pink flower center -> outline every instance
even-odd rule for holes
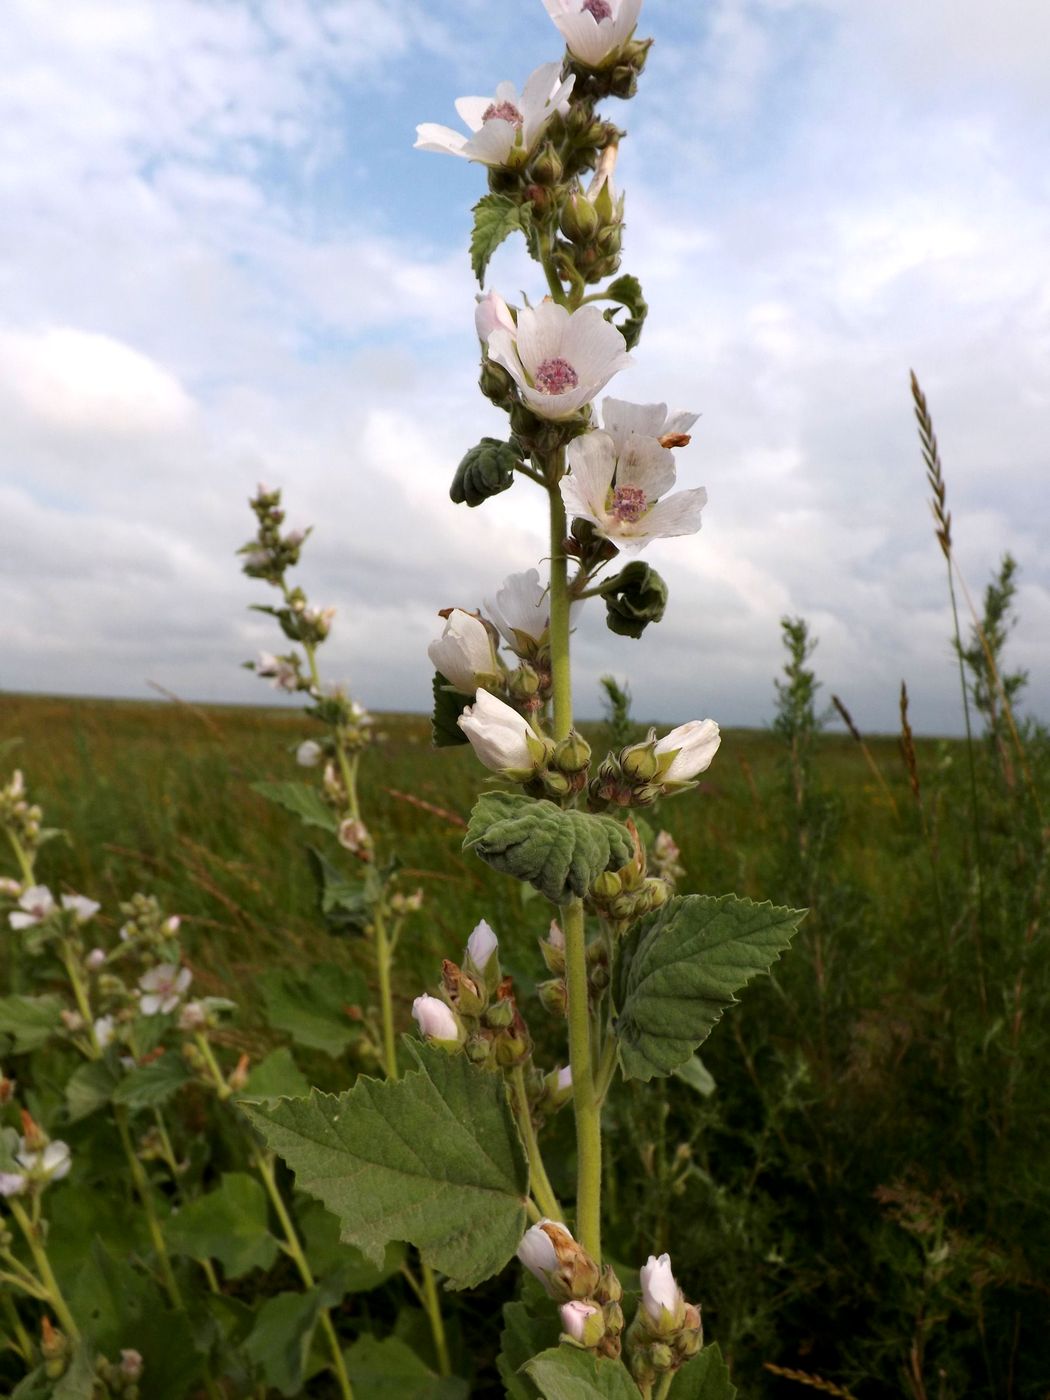
[[[608,0],[585,0],[580,11],[589,13],[599,22],[604,19],[612,18],[612,10]]]
[[[648,507],[648,501],[645,493],[642,489],[632,486],[617,486],[613,492],[612,513],[619,522],[626,523],[635,523],[644,515]]]
[[[520,111],[509,101],[490,104],[483,114],[482,118],[483,124],[495,119],[507,121],[517,128],[521,128],[523,124],[523,117]],[[604,0],[599,0],[599,3],[604,3]]]
[[[574,368],[562,357],[553,357],[542,362],[537,369],[535,375],[535,385],[541,392],[552,395],[562,394],[578,386],[579,378]]]

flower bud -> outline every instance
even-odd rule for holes
[[[101,948],[96,947],[87,954],[85,961],[85,965],[88,971],[93,973],[97,972],[105,965],[106,959],[106,952]]]
[[[551,761],[553,766],[564,774],[574,774],[586,770],[591,760],[591,748],[584,738],[573,728],[567,737],[556,745]]]
[[[596,1346],[605,1333],[605,1324],[602,1310],[594,1303],[581,1300],[571,1300],[560,1306],[560,1316],[565,1335],[573,1342],[582,1347],[589,1348]]]
[[[507,329],[512,335],[516,335],[516,321],[506,301],[494,290],[490,290],[487,294],[476,297],[475,318],[475,325],[479,340],[486,346],[491,333],[498,329]],[[483,441],[494,441],[488,438]]]
[[[553,1114],[570,1102],[573,1096],[572,1075],[571,1066],[565,1066],[554,1070],[544,1077],[543,1090],[540,1106],[545,1113]]]
[[[709,767],[720,745],[720,728],[712,719],[690,721],[677,727],[657,742],[654,751],[659,761],[659,779],[667,787],[690,782]]]
[[[550,796],[557,797],[567,796],[573,789],[573,785],[569,777],[563,773],[552,771],[542,774],[542,787],[544,792]]]
[[[497,1000],[490,1005],[485,1012],[483,1017],[485,1025],[492,1029],[509,1029],[515,1022],[515,1008],[513,1002],[506,1000]]]
[[[533,666],[527,662],[524,662],[510,674],[508,680],[508,688],[513,698],[523,700],[529,699],[536,695],[540,688],[540,679],[539,675]]]
[[[685,1302],[672,1271],[669,1255],[663,1252],[659,1257],[650,1256],[640,1271],[640,1278],[643,1304],[652,1322],[663,1332],[678,1329],[684,1320]]]
[[[542,1006],[550,1013],[557,1016],[564,1017],[567,1012],[567,990],[565,981],[561,977],[538,984],[537,993]]]
[[[454,503],[476,507],[486,500],[510,488],[513,483],[515,469],[522,464],[522,457],[512,444],[486,436],[462,458],[455,472],[449,495]],[[499,405],[513,394],[513,380],[507,371],[487,358],[483,364],[480,382],[483,393]]]
[[[461,1039],[461,1030],[457,1018],[447,1005],[436,997],[422,994],[413,1001],[412,1014],[423,1036],[428,1040],[436,1042],[444,1046],[458,1046]]]
[[[596,877],[591,886],[590,892],[595,901],[602,903],[614,900],[622,893],[623,883],[619,874],[614,871],[604,871]]]
[[[625,776],[632,782],[642,784],[652,781],[661,769],[653,736],[645,742],[629,746],[621,751],[619,758],[619,764]]]
[[[306,740],[299,745],[296,751],[296,760],[299,765],[305,767],[313,767],[317,765],[323,754],[321,746],[313,740]]]
[[[143,1371],[143,1356],[135,1349],[123,1349],[121,1353],[120,1372],[125,1379],[133,1383],[140,1379]]]
[[[185,1004],[180,1011],[178,1022],[178,1030],[185,1032],[193,1032],[203,1029],[207,1022],[207,1015],[204,1007],[199,1001],[193,1001]]]
[[[559,976],[565,973],[565,946],[563,933],[556,921],[552,919],[547,939],[540,940],[540,949],[546,965],[549,971]]]
[[[488,923],[483,918],[476,926],[469,937],[467,942],[464,961],[467,968],[484,975],[498,949],[498,938]],[[498,969],[498,956],[493,966]]]
[[[353,818],[347,818],[340,823],[338,834],[339,844],[363,861],[371,862],[373,854],[373,841],[367,828],[361,820]]]
[[[592,1296],[599,1283],[600,1270],[563,1224],[546,1219],[529,1228],[517,1250],[518,1258],[540,1282],[555,1300],[586,1299]]]
[[[249,1054],[245,1053],[240,1056],[237,1064],[228,1077],[227,1082],[232,1092],[239,1093],[246,1087],[249,1078],[250,1060]]]
[[[565,237],[575,244],[586,244],[594,238],[598,231],[600,222],[593,204],[580,189],[576,188],[570,194],[561,209],[560,228]]]
[[[501,676],[500,664],[496,656],[490,631],[478,617],[459,608],[454,608],[449,611],[441,638],[431,643],[428,648],[428,655],[437,672],[444,676],[450,685],[461,694],[473,696],[480,685],[491,684]]]
[[[522,782],[533,776],[545,755],[544,745],[533,733],[528,723],[518,712],[483,688],[478,688],[475,704],[464,709],[457,721],[481,762],[491,770]]]

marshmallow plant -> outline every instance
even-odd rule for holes
[[[399,1081],[360,1080],[345,1093],[250,1108],[261,1135],[341,1222],[344,1238],[378,1263],[392,1241],[410,1242],[450,1289],[478,1285],[518,1256],[549,1297],[548,1308],[518,1303],[498,1366],[511,1395],[657,1400],[734,1394],[716,1347],[702,1348],[699,1309],[680,1288],[666,1254],[619,1276],[602,1248],[602,1110],[622,1078],[645,1082],[685,1067],[741,988],[786,950],[801,914],[744,899],[675,894],[677,846],[662,832],[650,857],[632,813],[695,788],[720,747],[719,725],[699,717],[595,759],[574,723],[570,635],[580,610],[602,601],[610,631],[637,639],[664,615],[667,584],[639,554],[658,540],[695,538],[707,494],[676,479],[697,415],[625,400],[610,383],[631,364],[648,312],[638,279],[619,270],[625,201],[614,185],[620,131],[598,104],[633,96],[651,41],[635,37],[640,0],[543,0],[567,47],[560,65],[541,68],[519,90],[509,81],[456,105],[471,135],[420,125],[418,149],[465,158],[486,173],[488,190],[476,204],[469,256],[482,288],[491,256],[506,238],[519,233],[539,270],[538,287],[514,305],[490,288],[474,307],[484,395],[508,417],[505,437],[486,437],[463,456],[452,481],[451,501],[474,508],[517,485],[543,493],[550,537],[539,568],[528,562],[477,600],[452,598],[428,653],[435,668],[433,732],[436,745],[469,744],[486,773],[464,840],[465,850],[549,900],[550,931],[539,945],[551,977],[538,988],[536,1013],[553,1015],[567,1046],[562,1065],[539,1066],[529,1019],[492,930],[483,922],[412,1006],[419,1036],[404,1043],[412,1065]],[[576,1156],[554,1178],[576,1182],[567,1200],[555,1193],[541,1143],[548,1118],[571,1103]],[[302,674],[294,656],[267,659],[267,676],[283,685],[281,663]]]

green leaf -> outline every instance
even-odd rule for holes
[[[300,1045],[325,1052],[334,1058],[340,1057],[361,1029],[360,1020],[355,1020],[351,1012],[367,1004],[368,990],[362,972],[323,962],[314,966],[304,973],[278,968],[267,970],[257,980],[265,1003],[267,1020],[272,1028],[286,1032]]]
[[[388,1245],[382,1263],[378,1267],[354,1246],[340,1240],[340,1220],[315,1200],[299,1197],[296,1207],[296,1217],[302,1235],[306,1257],[329,1306],[333,1306],[347,1294],[369,1292],[399,1272],[405,1256],[404,1246],[396,1242]]]
[[[432,744],[438,748],[462,745],[469,742],[466,735],[456,722],[465,708],[472,703],[472,698],[452,689],[446,679],[440,672],[436,672],[432,684],[432,690],[434,702],[431,721]]]
[[[479,284],[483,285],[488,262],[499,245],[512,233],[519,230],[527,233],[531,218],[531,206],[519,204],[507,195],[489,193],[473,207],[474,224],[470,245],[471,264]]]
[[[184,1060],[177,1053],[169,1051],[150,1064],[134,1068],[118,1083],[112,1094],[113,1102],[121,1104],[133,1110],[161,1106],[192,1078],[190,1071]]]
[[[344,1240],[357,1246],[378,1266],[388,1242],[399,1239],[416,1245],[432,1267],[448,1275],[454,1287],[473,1286],[502,1268],[515,1251],[523,1234],[529,1170],[501,1077],[481,1071],[463,1057],[409,1042],[420,1066],[397,1081],[379,1081],[364,1077],[340,1097],[313,1092],[308,1099],[245,1107],[244,1111],[272,1149],[280,1154],[296,1174],[298,1186],[321,1200],[341,1221]]]
[[[504,1304],[500,1352],[496,1363],[509,1400],[536,1400],[538,1393],[536,1387],[522,1369],[529,1360],[548,1349],[557,1347],[560,1328],[554,1308],[549,1306],[539,1315],[533,1314],[525,1302],[515,1301]]]
[[[246,1100],[255,1101],[266,1098],[289,1097],[302,1097],[308,1094],[311,1086],[308,1080],[296,1064],[291,1049],[287,1047],[281,1047],[273,1051],[251,1070],[245,1089],[240,1097]]]
[[[685,1083],[704,1098],[710,1097],[715,1091],[716,1086],[714,1078],[703,1063],[698,1055],[694,1055],[689,1059],[675,1068],[672,1072],[674,1076]]]
[[[643,296],[641,285],[636,276],[625,274],[609,284],[602,294],[606,298],[616,301],[628,310],[628,315],[620,323],[614,320],[614,311],[605,312],[606,318],[615,323],[626,341],[627,350],[631,349],[638,343],[648,311],[648,306]]]
[[[227,1278],[237,1278],[256,1268],[268,1269],[278,1255],[278,1243],[269,1230],[267,1198],[257,1179],[245,1173],[230,1172],[224,1175],[217,1189],[192,1201],[168,1219],[165,1233],[171,1252],[201,1260],[216,1259],[221,1263]]]
[[[302,1292],[285,1292],[268,1298],[259,1311],[255,1325],[245,1344],[245,1350],[250,1359],[260,1368],[267,1383],[285,1396],[298,1396],[303,1386],[310,1349],[321,1305],[317,1290]]]
[[[712,1344],[704,1349],[684,1366],[676,1376],[670,1391],[669,1400],[735,1400],[738,1391],[731,1381],[729,1371],[717,1344]]]
[[[12,1038],[11,1053],[23,1054],[33,1051],[44,1045],[61,1026],[62,999],[54,994],[35,997],[12,995],[0,998],[0,1032]]]
[[[318,827],[335,834],[338,830],[338,821],[334,812],[324,801],[317,789],[309,784],[293,781],[271,782],[262,781],[251,784],[253,790],[298,817],[306,825]]]
[[[555,904],[566,903],[573,895],[584,896],[597,876],[604,871],[624,866],[633,853],[633,843],[625,827],[613,818],[562,809],[550,801],[494,791],[481,796],[472,811],[463,848],[472,850],[494,869],[528,883]]]
[[[640,1391],[622,1362],[596,1357],[593,1353],[564,1344],[541,1353],[527,1364],[525,1369],[535,1382],[545,1400],[641,1400]]]
[[[53,1383],[47,1376],[44,1366],[39,1366],[25,1376],[10,1394],[10,1400],[49,1400],[53,1392]]]
[[[81,1344],[76,1347],[69,1365],[52,1391],[52,1400],[91,1400],[95,1393],[95,1356],[93,1348]]]
[[[778,908],[729,895],[718,897],[693,895],[674,899],[639,922],[623,946],[616,976],[620,1059],[627,1077],[648,1080],[656,1074],[666,1075],[686,1062],[708,1035],[726,1008],[736,1002],[736,995],[754,976],[767,970],[788,945],[805,911]]]
[[[105,1059],[82,1063],[74,1072],[67,1082],[65,1091],[69,1122],[76,1122],[97,1111],[108,1104],[119,1081],[119,1075]]]
[[[311,846],[307,848],[319,887],[321,912],[332,929],[341,932],[350,930],[363,931],[369,919],[370,907],[362,881],[350,878],[315,847]]]
[[[358,1339],[344,1354],[347,1371],[355,1393],[355,1400],[465,1400],[469,1392],[469,1382],[457,1377],[442,1378],[434,1374],[406,1343],[393,1335],[381,1340],[366,1334]]]

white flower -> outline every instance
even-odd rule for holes
[[[558,1268],[559,1260],[551,1236],[545,1227],[550,1227],[568,1234],[564,1227],[548,1219],[543,1219],[529,1228],[523,1237],[516,1252],[518,1260],[546,1287],[547,1283],[547,1275]]]
[[[0,1197],[8,1198],[13,1196],[22,1195],[28,1183],[28,1179],[23,1173],[0,1172]]]
[[[9,877],[0,877],[0,896],[15,899],[19,897],[22,888],[19,881]]]
[[[475,324],[478,336],[483,345],[487,345],[488,338],[492,331],[501,328],[508,330],[512,335],[516,335],[516,323],[507,303],[496,291],[490,290],[486,295],[477,297],[475,311]]]
[[[483,605],[485,613],[511,648],[518,652],[527,649],[527,643],[539,644],[549,627],[549,589],[541,582],[538,570],[534,568],[507,576],[497,591],[494,599],[485,599]],[[581,604],[577,603],[572,606],[570,617]]]
[[[560,1310],[561,1323],[565,1333],[579,1343],[585,1344],[586,1326],[588,1319],[600,1313],[598,1306],[590,1302],[579,1300],[572,1300],[561,1305]]]
[[[115,1025],[114,1016],[106,1015],[96,1019],[93,1026],[95,1039],[99,1048],[104,1050],[113,1040],[115,1032]]]
[[[275,689],[293,692],[297,689],[298,683],[296,668],[286,659],[261,651],[255,664],[255,671],[259,676],[269,679]]]
[[[570,1065],[557,1069],[557,1086],[558,1090],[563,1092],[571,1090],[572,1086],[572,1070]]]
[[[498,677],[500,670],[490,632],[478,618],[462,609],[453,608],[447,617],[442,637],[428,645],[428,655],[433,665],[458,692],[472,695],[483,680]]]
[[[484,689],[478,689],[475,704],[464,709],[457,721],[470,742],[477,757],[490,770],[506,774],[526,774],[536,771],[534,751],[538,752],[538,742],[534,737],[527,721],[515,710]]]
[[[310,767],[316,766],[322,756],[321,746],[313,740],[306,740],[299,745],[296,752],[296,759],[299,766]]]
[[[631,363],[621,331],[607,321],[598,306],[587,305],[572,313],[554,302],[545,300],[535,307],[525,307],[518,312],[516,335],[503,327],[493,330],[488,339],[489,357],[502,366],[514,377],[521,398],[536,415],[553,421],[571,417],[596,396],[615,373]]]
[[[564,38],[569,52],[588,67],[599,68],[614,60],[633,34],[641,6],[641,0],[544,0],[545,8]]]
[[[101,907],[99,903],[81,895],[61,895],[61,902],[64,909],[74,912],[78,923],[83,923],[91,919]]]
[[[374,844],[366,825],[358,818],[346,818],[340,824],[337,835],[337,839],[342,846],[353,854],[365,860],[370,860]]]
[[[98,972],[105,964],[107,955],[102,948],[96,947],[89,952],[85,960],[85,965],[89,972]]]
[[[602,401],[602,428],[612,439],[618,457],[625,451],[631,434],[661,440],[666,437],[688,436],[699,415],[687,412],[668,413],[666,404],[637,404],[608,397]]]
[[[198,1001],[187,1002],[182,1008],[178,1022],[178,1030],[186,1032],[192,1032],[202,1029],[207,1021],[207,1013],[203,1004]]]
[[[428,1038],[446,1041],[458,1041],[460,1037],[460,1030],[454,1014],[446,1004],[437,998],[429,995],[423,995],[414,999],[412,1007],[412,1016],[416,1021],[422,1034]]]
[[[55,903],[49,889],[44,886],[31,886],[22,893],[18,901],[21,911],[9,914],[9,922],[12,929],[21,930],[42,922],[55,910]]]
[[[26,1137],[21,1137],[19,1150],[14,1154],[15,1161],[23,1170],[19,1173],[0,1173],[0,1194],[7,1196],[21,1194],[32,1179],[47,1182],[61,1180],[70,1172],[71,1158],[69,1146],[63,1141],[48,1142],[45,1147],[28,1147]]]
[[[650,1255],[647,1262],[640,1270],[640,1278],[644,1306],[654,1322],[659,1322],[664,1308],[675,1318],[683,1306],[683,1295],[674,1278],[668,1253],[663,1253],[658,1258]]]
[[[688,782],[709,767],[720,745],[720,732],[718,724],[710,719],[690,721],[675,728],[657,742],[654,751],[658,756],[673,755],[665,768],[662,764],[658,779],[665,783]]]
[[[682,491],[660,500],[676,482],[673,452],[661,446],[657,440],[631,433],[622,452],[618,453],[611,436],[605,431],[593,431],[571,441],[567,455],[571,471],[559,484],[568,511],[593,523],[599,532],[626,552],[637,551],[653,539],[693,533],[700,529],[702,509],[708,498],[703,487]]]
[[[138,986],[144,994],[140,998],[140,1009],[143,1015],[168,1014],[178,1005],[188,988],[192,979],[192,972],[187,968],[180,969],[177,964],[160,964],[148,970],[139,978]]]
[[[468,137],[442,124],[424,123],[417,126],[416,149],[450,154],[491,166],[521,166],[534,149],[551,117],[566,103],[575,81],[573,75],[561,82],[561,63],[555,62],[538,67],[526,81],[520,95],[512,82],[500,82],[493,97],[461,97],[455,103],[457,113],[472,134]]]
[[[498,949],[498,939],[489,924],[483,919],[477,925],[469,937],[466,946],[466,957],[480,973],[484,971],[492,955]]]

